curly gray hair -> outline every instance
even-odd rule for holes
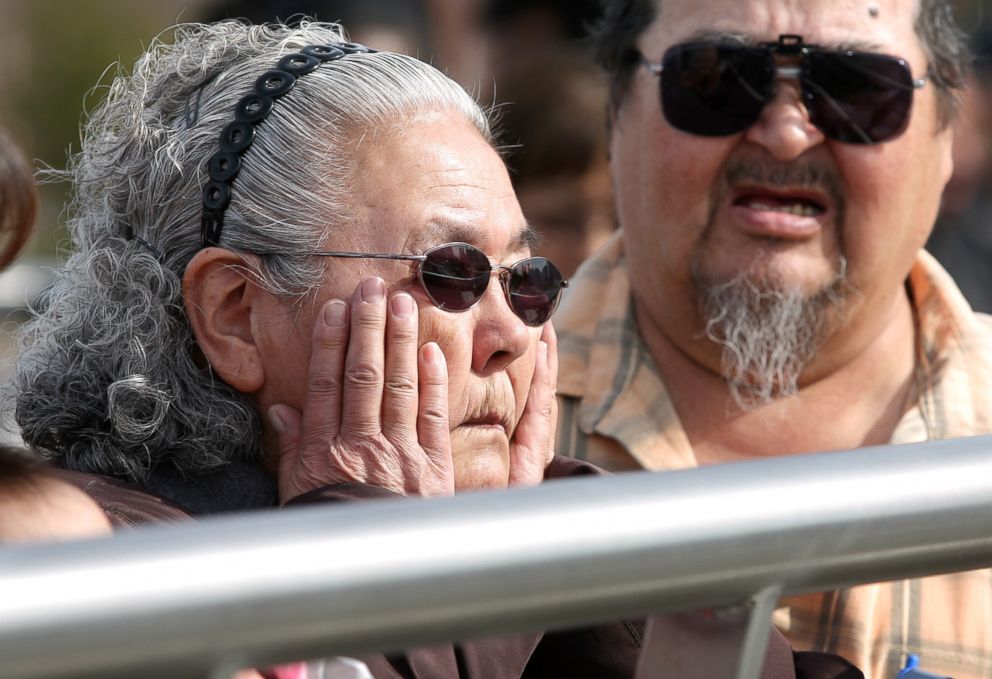
[[[67,467],[142,481],[155,466],[168,460],[183,474],[205,473],[235,459],[257,461],[261,456],[260,419],[250,399],[215,378],[200,357],[184,309],[180,286],[185,266],[200,248],[201,189],[206,180],[206,160],[218,149],[218,132],[233,119],[234,105],[279,58],[308,45],[343,41],[339,26],[304,21],[299,28],[231,22],[180,25],[171,44],[158,39],[139,59],[130,75],[118,74],[84,126],[81,150],[57,176],[72,182],[68,226],[74,247],[31,322],[22,330],[15,378],[16,418],[25,442]],[[323,264],[304,254],[318,249],[330,230],[350,227],[351,142],[375,126],[394,125],[423,112],[453,110],[463,115],[492,143],[489,121],[471,96],[433,67],[404,55],[377,52],[324,63],[277,103],[247,154],[227,211],[221,245],[236,251],[278,253],[245,260],[251,276],[271,293],[302,299],[323,277]]]

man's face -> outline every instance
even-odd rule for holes
[[[434,306],[424,292],[409,261],[327,259],[325,283],[302,311],[284,306],[277,314],[262,349],[271,365],[259,406],[263,412],[272,403],[284,403],[302,411],[314,315],[329,298],[349,300],[359,281],[368,276],[382,276],[389,291],[406,290],[419,303],[420,344],[436,341],[446,357],[449,377],[450,423],[457,489],[507,485],[509,436],[492,422],[503,421],[512,431],[521,417],[534,370],[540,328],[528,327],[510,309],[495,275],[481,301],[463,313],[445,312]],[[529,256],[528,231],[502,161],[476,130],[459,115],[436,115],[404,123],[401,129],[376,131],[365,136],[358,147],[354,191],[355,226],[332,231],[324,248],[337,251],[419,254],[434,246],[455,241],[472,243],[496,262],[509,265]]]
[[[680,131],[667,124],[660,109],[657,77],[639,68],[617,114],[611,142],[612,166],[639,322],[652,324],[697,360],[711,366],[719,350],[696,341],[706,325],[700,310],[705,289],[743,278],[758,288],[774,285],[812,297],[831,289],[846,266],[847,288],[858,291],[848,307],[844,328],[860,332],[890,312],[914,258],[933,224],[941,191],[950,174],[950,134],[938,131],[933,84],[915,92],[911,120],[902,136],[880,145],[857,146],[828,140],[809,122],[795,81],[778,80],[775,99],[766,106],[759,120],[744,132],[726,137],[701,137]],[[639,39],[640,51],[654,64],[670,46],[714,33],[728,33],[757,43],[777,41],[781,34],[801,35],[806,43],[884,53],[906,58],[915,79],[926,75],[927,62],[914,29],[917,4],[900,0],[662,0],[659,15]],[[831,343],[845,336],[834,327]]]

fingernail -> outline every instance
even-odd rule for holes
[[[324,305],[324,320],[327,325],[333,327],[340,327],[346,324],[347,306],[342,300],[334,299]]]
[[[277,434],[281,434],[285,429],[285,424],[279,414],[277,406],[273,406],[268,409],[267,415],[271,425]]]
[[[363,301],[369,303],[381,301],[385,296],[385,286],[382,279],[377,277],[364,280],[361,285],[361,296]]]
[[[413,312],[413,299],[409,294],[403,293],[398,293],[392,297],[390,302],[392,313],[397,319],[406,320],[412,316]]]
[[[429,342],[424,345],[423,351],[425,359],[428,364],[437,366],[441,364],[443,360],[443,355],[438,344],[434,342]]]

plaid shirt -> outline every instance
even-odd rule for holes
[[[558,453],[583,459],[613,471],[642,469],[667,470],[698,466],[695,456],[665,387],[636,329],[620,233],[580,269],[556,318],[560,352]],[[862,586],[843,590],[784,598],[774,620],[797,649],[837,653],[861,667],[869,679],[891,679],[898,673],[908,652],[921,655],[920,669],[961,679],[992,678],[992,569]],[[926,252],[921,252],[909,276],[919,338],[920,398],[899,422],[890,442],[897,444],[992,433],[992,318],[973,313],[949,276]]]

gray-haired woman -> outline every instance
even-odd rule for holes
[[[403,495],[440,495],[462,489],[539,482],[542,478],[595,471],[581,463],[554,458],[556,350],[549,319],[565,284],[553,264],[528,252],[533,241],[480,108],[459,86],[423,62],[346,43],[337,27],[305,22],[299,29],[226,23],[178,27],[173,44],[156,43],[139,59],[132,74],[119,76],[85,126],[82,148],[65,174],[75,190],[68,224],[74,247],[38,315],[25,331],[17,374],[17,416],[25,441],[51,457],[123,523],[301,502]],[[638,651],[636,629],[620,623],[573,639],[562,637],[542,648],[539,633],[410,652],[402,658],[367,657],[375,677],[520,677],[533,655],[530,676],[632,676]],[[785,660],[791,677],[791,657],[780,639],[773,648]]]
[[[276,506],[285,502],[450,493],[457,489],[534,482],[572,467],[551,460],[554,417],[555,342],[548,322],[564,283],[551,262],[528,256],[532,240],[481,109],[461,87],[424,62],[347,43],[337,26],[306,22],[298,28],[227,23],[178,26],[172,43],[156,42],[127,75],[119,75],[86,123],[81,148],[63,175],[74,189],[68,224],[74,247],[37,315],[24,330],[16,376],[16,414],[25,441],[57,462],[122,524]],[[410,658],[426,664],[429,676],[458,676],[460,663],[480,677],[498,658],[499,676],[519,676],[539,634]],[[377,677],[403,672],[381,657],[370,661]]]

